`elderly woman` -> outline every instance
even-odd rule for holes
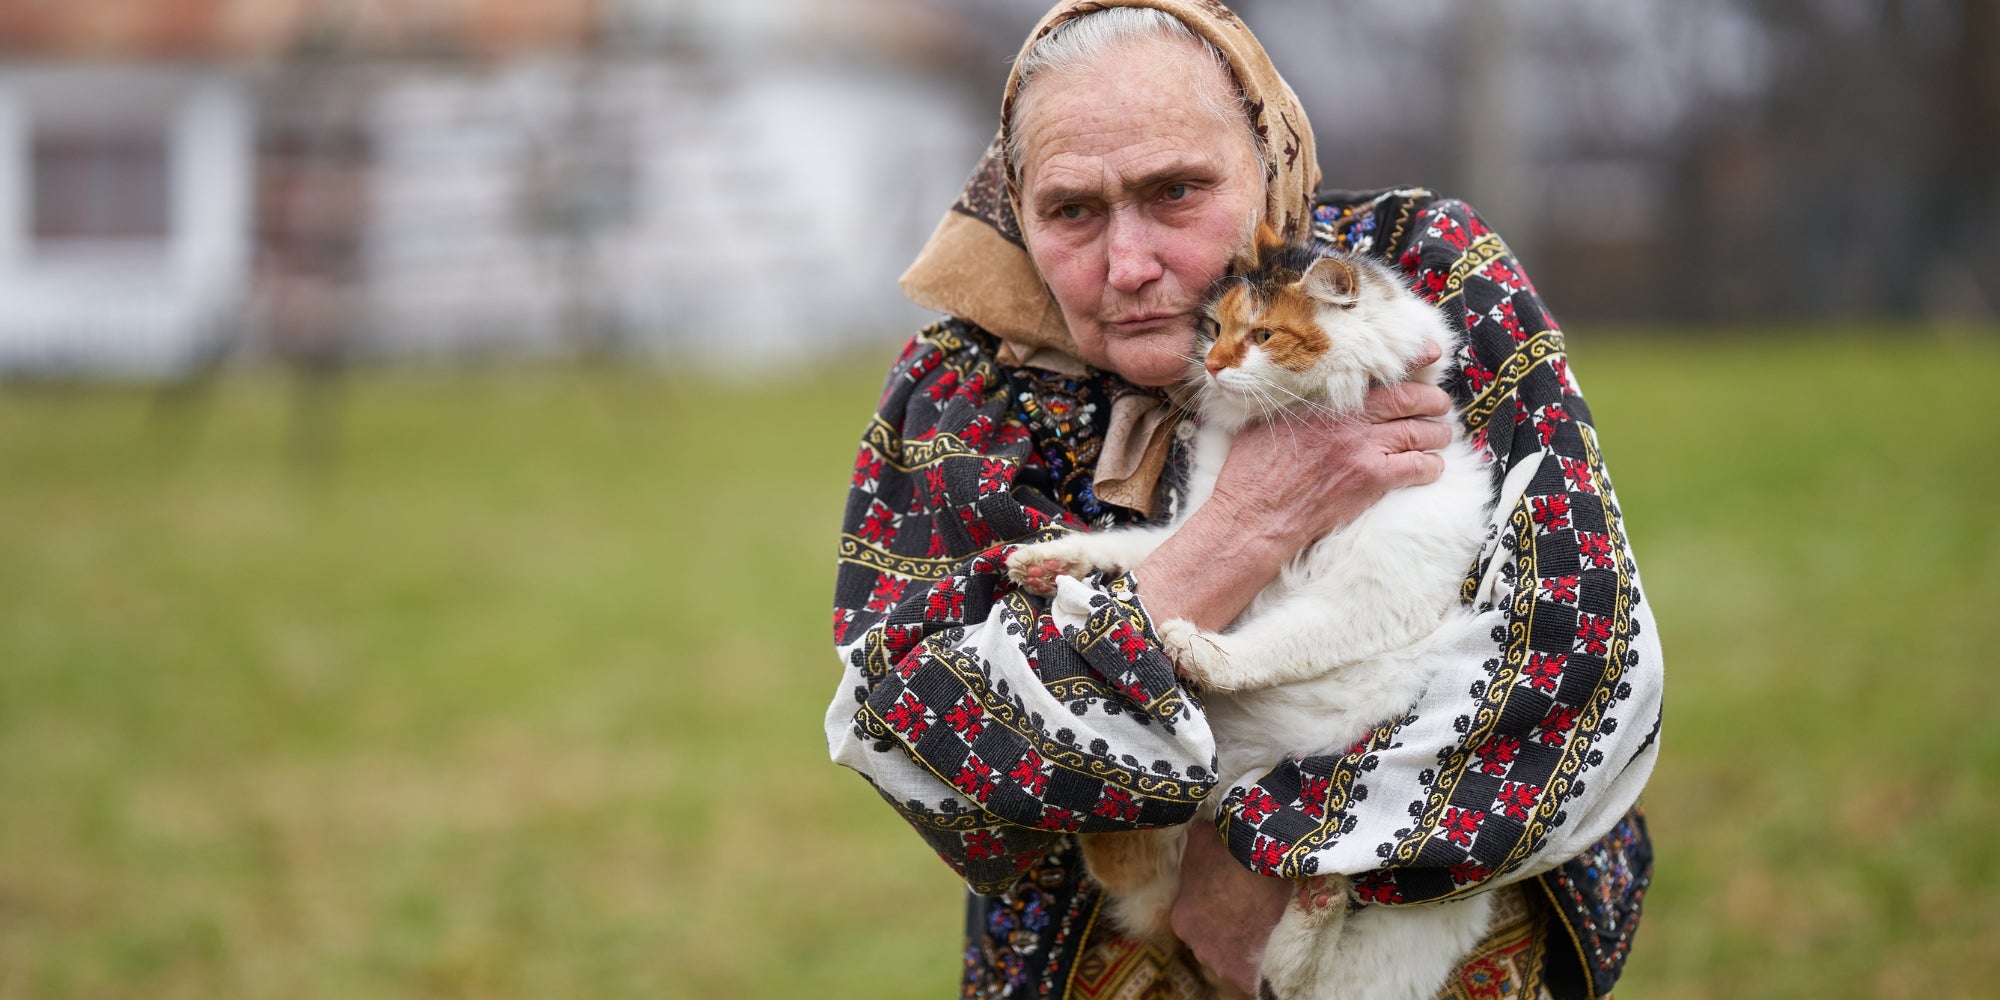
[[[1475,891],[1496,893],[1495,923],[1440,996],[1605,996],[1624,963],[1651,865],[1636,800],[1656,754],[1662,665],[1600,451],[1553,320],[1499,238],[1466,206],[1417,189],[1319,195],[1312,133],[1291,92],[1237,16],[1215,0],[1117,0],[1059,4],[1031,34],[1008,84],[999,137],[903,283],[914,300],[950,314],[912,340],[894,366],[859,453],[841,541],[833,632],[846,673],[826,719],[833,758],[859,771],[969,884],[965,996],[1207,996],[1215,987],[1253,993],[1256,956],[1296,884],[1332,872],[1353,877],[1351,906],[1415,904]],[[1365,734],[1328,734],[1345,752],[1275,762],[1262,774],[1214,774],[1214,739],[1159,647],[1152,623],[1177,617],[1222,630],[1293,553],[1395,489],[1437,477],[1454,399],[1426,385],[1379,386],[1362,421],[1305,420],[1240,436],[1212,498],[1143,564],[1038,598],[1007,582],[1003,557],[1019,541],[1166,517],[1186,472],[1185,432],[1166,391],[1189,367],[1198,306],[1259,223],[1389,261],[1465,335],[1450,386],[1467,434],[1492,455],[1499,502],[1489,542],[1465,583],[1464,600],[1492,625],[1489,646],[1465,654],[1466,685],[1427,691],[1407,713]],[[1185,947],[1121,937],[1100,914],[1101,894],[1080,868],[1073,835],[1185,823],[1211,794],[1220,802],[1216,831],[1190,835],[1172,925]]]

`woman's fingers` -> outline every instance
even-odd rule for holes
[[[1411,486],[1423,485],[1436,481],[1445,472],[1445,460],[1437,454],[1419,451],[1406,451],[1383,456],[1382,475],[1387,490]]]
[[[1452,431],[1449,425],[1441,421],[1428,419],[1401,419],[1381,425],[1376,432],[1383,436],[1382,442],[1385,452],[1429,452],[1443,449],[1451,443]]]
[[[1400,382],[1374,387],[1367,396],[1364,412],[1368,421],[1380,423],[1411,417],[1437,417],[1447,415],[1451,409],[1451,398],[1442,390],[1426,383]]]

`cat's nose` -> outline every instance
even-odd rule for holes
[[[1207,359],[1204,364],[1207,371],[1211,377],[1218,376],[1221,371],[1227,366],[1222,362],[1212,359]]]

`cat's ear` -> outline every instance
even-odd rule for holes
[[[1231,272],[1238,274],[1250,273],[1261,269],[1262,263],[1285,245],[1282,236],[1265,221],[1259,221],[1252,236],[1250,245],[1240,250],[1231,262]]]
[[[1308,268],[1301,280],[1301,284],[1306,294],[1323,303],[1344,307],[1352,306],[1358,301],[1360,276],[1353,265],[1337,256],[1327,256],[1317,260]]]
[[[1268,259],[1287,245],[1284,237],[1266,221],[1259,220],[1254,237],[1254,256],[1260,262]]]

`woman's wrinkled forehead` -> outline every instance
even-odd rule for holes
[[[1048,25],[1016,61],[1003,107],[1003,151],[1010,183],[1020,183],[1030,119],[1051,90],[1065,86],[1096,84],[1097,96],[1110,97],[1114,91],[1103,86],[1101,76],[1139,59],[1160,58],[1174,64],[1173,77],[1189,82],[1190,103],[1223,122],[1239,126],[1263,160],[1262,145],[1240,85],[1226,57],[1215,46],[1166,12],[1146,7],[1119,7],[1097,10]]]
[[[1172,173],[1170,160],[1198,174],[1224,173],[1263,186],[1263,159],[1221,67],[1204,57],[1197,46],[1172,40],[1138,40],[1093,62],[1048,70],[1017,107],[1017,120],[1007,142],[1008,170],[1017,197],[1026,197],[1032,174],[1040,175],[1059,151],[1093,147],[1120,147],[1124,156],[1143,161],[1154,173]],[[1221,102],[1212,98],[1214,93],[1228,95]]]
[[[1223,102],[1232,105],[1243,119],[1264,171],[1265,216],[1275,229],[1292,239],[1302,236],[1310,219],[1310,203],[1320,180],[1312,134],[1296,98],[1248,27],[1221,0],[1065,0],[1047,13],[1023,45],[1006,87],[994,166],[1010,210],[1018,197],[1020,146],[1010,134],[1010,126],[1018,124],[1017,103],[1023,91],[1024,72],[1045,61],[1035,54],[1048,46],[1065,47],[1064,37],[1089,25],[1134,14],[1166,19],[1169,32],[1181,32],[1199,41],[1224,70]]]

